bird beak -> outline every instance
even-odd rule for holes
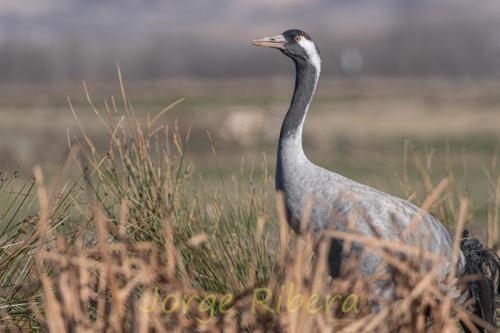
[[[274,36],[255,39],[251,41],[252,44],[257,46],[273,48],[282,49],[284,49],[284,46],[287,42],[283,35],[278,35]]]

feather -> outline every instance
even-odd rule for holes
[[[465,265],[462,274],[463,277],[472,276],[478,277],[467,283],[468,288],[473,301],[473,313],[481,318],[494,327],[498,327],[498,321],[500,314],[500,304],[499,300],[500,296],[500,259],[493,251],[485,246],[476,238],[472,238],[467,230],[464,230],[462,237],[461,249],[466,259]],[[483,330],[479,326],[478,329]]]

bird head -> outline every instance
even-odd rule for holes
[[[257,46],[273,48],[280,50],[284,54],[293,60],[298,63],[308,63],[320,68],[321,62],[318,48],[310,36],[306,33],[297,29],[290,29],[279,35],[261,38],[252,40],[252,44]]]

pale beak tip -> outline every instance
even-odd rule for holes
[[[260,39],[253,39],[249,42],[253,45],[256,46],[261,46],[260,43],[261,42],[263,41]]]

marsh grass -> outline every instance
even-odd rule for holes
[[[40,207],[42,203],[38,200],[36,183],[33,177],[26,180],[20,179],[18,172],[4,173],[0,183],[0,200],[2,207],[0,214],[0,322],[7,320],[22,326],[30,326],[34,323],[29,303],[38,296],[40,281],[33,277],[34,255],[41,247],[45,246],[45,241],[41,239],[39,233]],[[45,204],[51,206],[47,213],[47,217],[50,221],[48,229],[53,237],[63,233],[69,240],[76,235],[73,225],[77,220],[79,225],[82,220],[74,206],[82,192],[83,184],[80,176],[62,183],[55,179],[50,185],[50,200]],[[64,178],[64,166],[59,175]]]
[[[265,283],[271,273],[273,265],[273,252],[268,251],[270,239],[269,226],[264,225],[268,217],[266,185],[268,178],[265,165],[263,165],[262,179],[242,190],[242,179],[227,185],[222,178],[222,190],[211,193],[201,179],[195,177],[194,166],[185,161],[186,148],[189,138],[189,129],[182,135],[176,123],[166,124],[159,121],[161,116],[183,100],[176,101],[154,116],[147,115],[144,122],[137,118],[134,108],[128,101],[122,79],[121,81],[121,111],[115,98],[105,102],[105,112],[98,111],[85,87],[88,102],[111,136],[106,154],[100,154],[82,129],[84,141],[77,144],[82,148],[83,170],[95,170],[95,177],[88,177],[88,187],[97,206],[116,224],[122,218],[126,220],[122,225],[128,238],[137,241],[150,241],[160,248],[165,248],[165,234],[174,239],[175,247],[182,257],[191,279],[183,281],[195,287],[214,292],[237,292],[246,286],[248,274],[257,270],[256,283]],[[127,212],[126,217],[121,216],[125,208]],[[252,183],[251,175],[248,184]]]
[[[305,226],[301,236],[292,236],[285,221],[282,197],[267,192],[270,177],[264,162],[257,178],[255,170],[243,170],[231,180],[220,176],[220,188],[214,189],[206,184],[186,157],[190,130],[181,128],[166,115],[181,99],[154,115],[138,116],[129,100],[120,74],[120,97],[107,99],[99,110],[84,84],[85,97],[110,138],[105,148],[94,143],[81,125],[81,133],[68,139],[70,155],[65,166],[51,183],[46,184],[40,169],[34,170],[35,177],[19,187],[11,177],[0,185],[2,200],[0,232],[0,327],[57,332],[112,331],[162,332],[201,331],[373,332],[378,331],[455,332],[460,320],[476,332],[472,323],[484,324],[468,312],[467,306],[456,303],[454,293],[460,285],[452,273],[444,286],[440,284],[436,268],[438,259],[416,247],[400,243],[362,237],[354,233],[333,231],[318,239]],[[420,153],[409,146],[405,151],[401,185],[408,198],[430,211],[455,231],[455,249],[464,226],[473,218],[474,206],[467,197],[467,183],[458,180],[450,166],[445,164],[445,179],[434,179],[433,152]],[[328,277],[326,264],[327,246],[332,237],[343,239],[348,245],[357,242],[382,255],[393,275],[364,278],[355,272],[355,260],[344,268],[340,278],[332,282]],[[497,162],[494,157],[490,171],[484,171],[490,181],[487,224],[489,245],[498,247],[499,179]],[[373,291],[373,284],[380,278],[392,281],[395,286],[392,297],[382,297]],[[318,312],[304,306],[290,312],[295,294],[306,300],[317,297]],[[416,168],[421,178],[418,184],[408,176],[409,168]],[[194,301],[175,308],[173,302],[194,297]],[[370,311],[374,301],[383,307],[376,314]],[[70,108],[78,123],[78,112],[69,100]],[[277,212],[268,202],[276,202]],[[341,299],[332,301],[337,294]]]

